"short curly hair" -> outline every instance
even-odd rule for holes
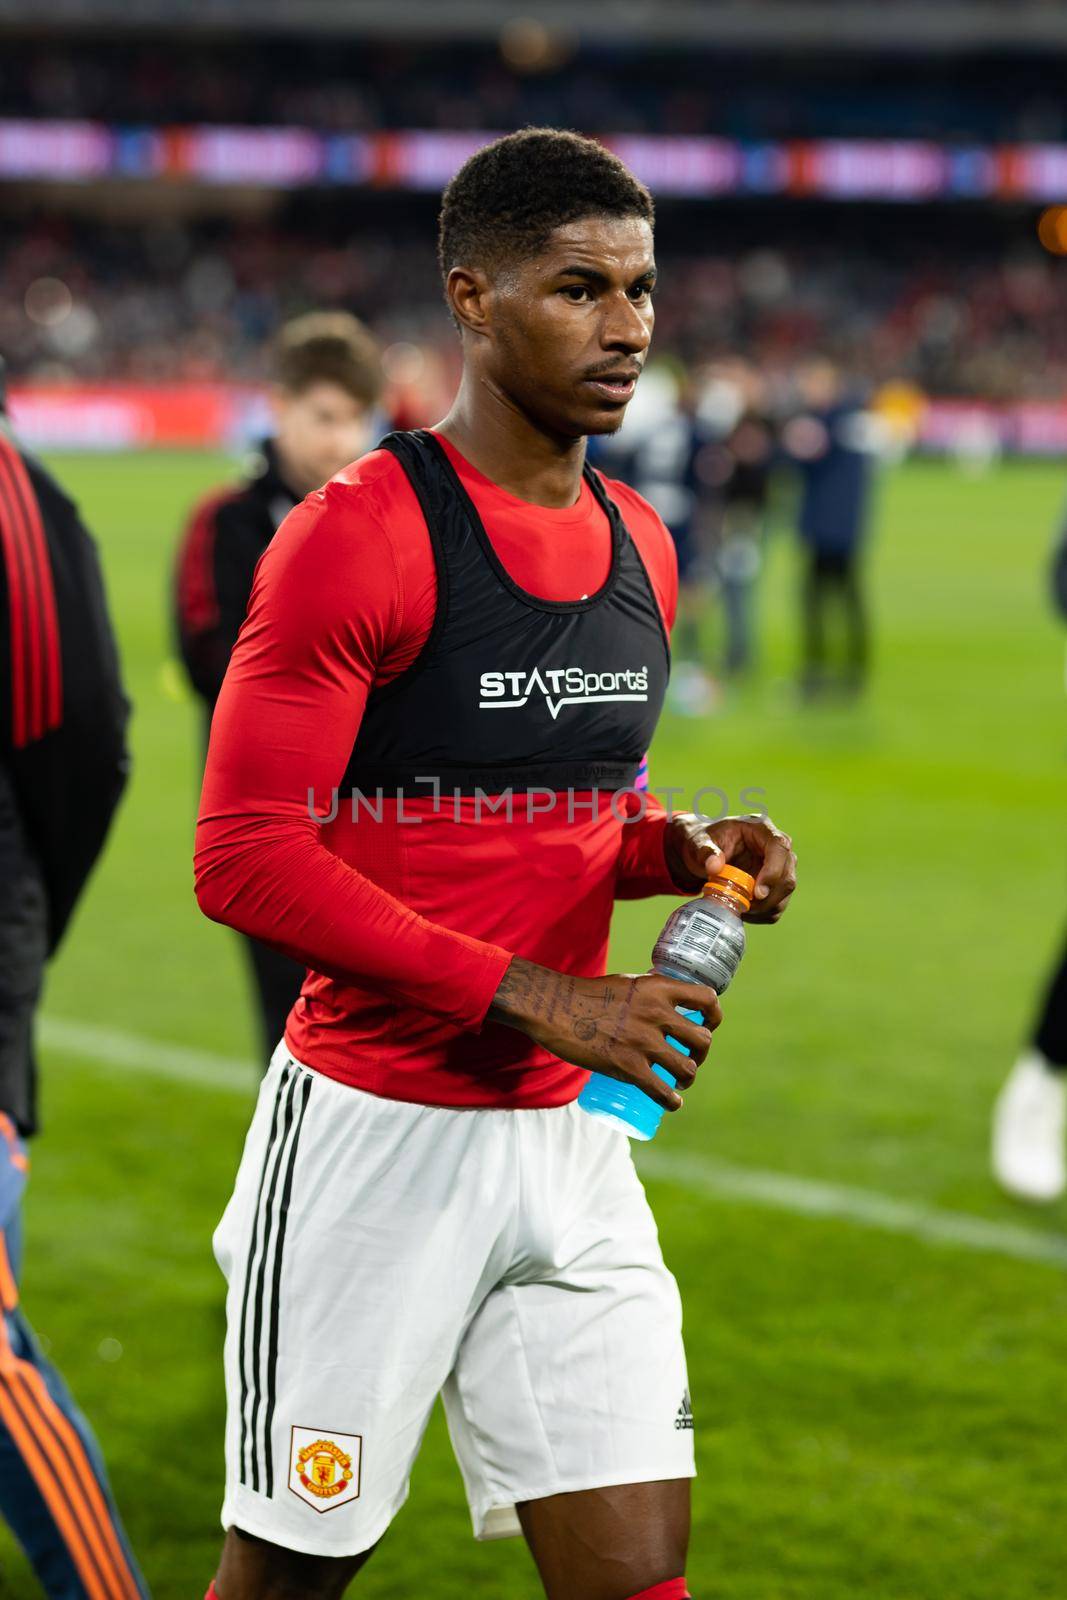
[[[438,259],[444,278],[455,266],[482,267],[494,271],[509,261],[538,252],[558,227],[589,216],[636,216],[652,222],[655,208],[650,194],[617,157],[594,140],[572,132],[530,126],[492,142],[470,157],[444,190],[439,220]]]

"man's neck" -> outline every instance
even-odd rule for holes
[[[580,494],[586,439],[564,439],[546,433],[499,391],[466,369],[453,406],[436,431],[443,435],[476,469],[502,489],[529,503],[557,509],[574,505]]]

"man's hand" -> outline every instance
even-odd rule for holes
[[[757,816],[731,817],[706,823],[693,813],[680,813],[668,821],[664,848],[669,871],[679,886],[695,893],[723,866],[729,864],[751,874],[756,880],[753,903],[744,920],[755,923],[774,923],[780,919],[796,886],[796,858],[791,838],[767,819]]]
[[[710,1045],[712,1032],[723,1019],[715,990],[653,973],[586,978],[563,974],[516,957],[505,972],[486,1018],[520,1030],[564,1060],[636,1086],[669,1111],[680,1108],[682,1096],[650,1070],[655,1061],[676,1077],[680,1090],[690,1087]],[[681,1016],[674,1007],[680,1005],[701,1011],[707,1020],[704,1027]],[[666,1044],[668,1032],[692,1052],[689,1058]]]

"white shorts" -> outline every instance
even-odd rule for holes
[[[693,1476],[693,1438],[677,1286],[662,1260],[655,1224],[633,1166],[627,1138],[572,1105],[544,1110],[452,1109],[389,1101],[340,1084],[300,1065],[279,1045],[262,1086],[231,1200],[215,1235],[215,1254],[228,1282],[225,1370],[228,1408],[223,1523],[291,1549],[326,1556],[356,1555],[378,1541],[407,1496],[410,1473],[436,1396],[441,1391],[478,1538],[518,1534],[516,1502],[609,1485]]]

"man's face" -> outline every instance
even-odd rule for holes
[[[276,391],[274,402],[276,425],[275,439],[284,475],[294,491],[305,494],[319,487],[350,462],[363,453],[369,441],[370,415],[368,407],[333,381],[319,381],[296,393],[285,390]]]
[[[592,216],[556,229],[546,247],[531,259],[502,273],[492,286],[490,336],[483,354],[486,372],[524,412],[549,431],[565,438],[611,433],[619,429],[649,347],[654,319],[652,300],[655,272],[652,229],[644,219]]]

